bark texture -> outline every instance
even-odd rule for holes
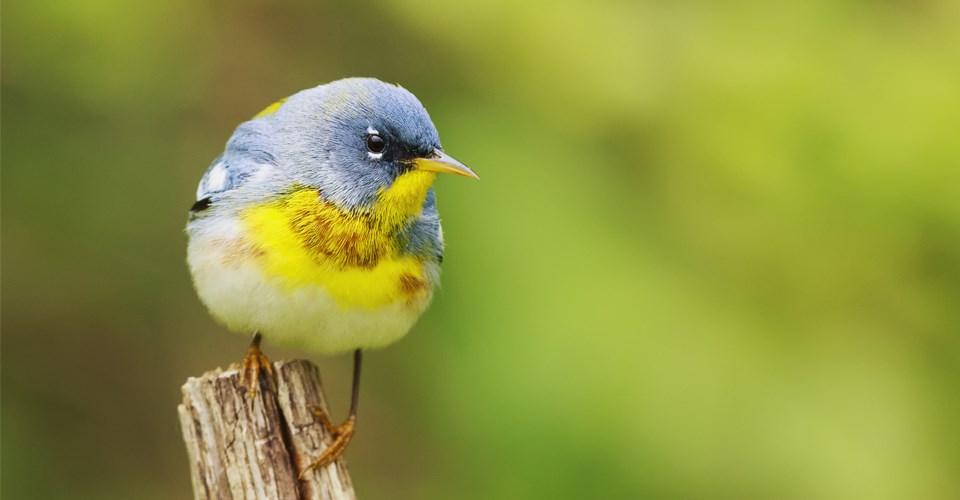
[[[182,388],[183,402],[178,408],[184,440],[188,451],[195,499],[314,499],[335,500],[356,499],[348,472],[342,458],[322,469],[316,469],[298,480],[298,474],[320,455],[332,438],[311,411],[311,407],[327,410],[317,367],[305,360],[275,362],[276,386],[266,384],[265,377],[261,377],[259,390],[254,398],[248,397],[247,388],[240,386],[240,370],[234,367],[225,371],[218,369],[198,377],[190,377]]]

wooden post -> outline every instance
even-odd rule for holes
[[[262,376],[260,389],[254,398],[248,397],[247,389],[239,384],[240,371],[235,365],[226,371],[217,369],[198,378],[190,377],[182,388],[183,402],[178,408],[184,440],[188,451],[195,499],[302,499],[346,500],[356,498],[344,460],[340,459],[324,468],[315,470],[298,479],[299,473],[318,457],[332,439],[324,427],[309,410],[311,406],[327,410],[317,367],[305,360],[275,362],[276,388],[264,386]]]

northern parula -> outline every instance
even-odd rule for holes
[[[443,152],[435,126],[418,98],[403,88],[368,78],[349,78],[305,90],[273,104],[235,129],[222,154],[213,161],[201,179],[187,225],[189,266],[198,295],[214,318],[236,332],[254,335],[243,364],[242,381],[255,393],[261,372],[272,376],[272,368],[259,348],[261,335],[280,344],[324,354],[354,351],[353,392],[349,416],[342,425],[333,425],[325,414],[317,414],[336,439],[306,471],[328,465],[341,455],[354,433],[362,349],[385,346],[405,336],[430,303],[443,255],[443,237],[432,185],[438,172],[478,178],[472,170]]]

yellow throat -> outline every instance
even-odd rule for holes
[[[271,202],[244,210],[242,216],[251,248],[250,253],[256,258],[263,273],[280,281],[291,294],[303,286],[322,285],[343,306],[377,307],[403,300],[410,301],[423,294],[429,294],[431,286],[425,275],[424,264],[419,257],[402,253],[404,244],[395,237],[399,229],[413,218],[419,216],[427,193],[436,176],[434,172],[411,170],[397,178],[389,188],[378,192],[378,201],[366,211],[346,211],[329,202],[322,200],[318,191],[312,188],[297,189]]]

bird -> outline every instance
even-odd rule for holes
[[[273,378],[271,364],[260,348],[262,340],[327,356],[353,351],[352,394],[348,418],[336,426],[322,410],[312,409],[334,440],[301,474],[327,466],[341,456],[355,433],[362,351],[386,346],[405,336],[428,307],[439,281],[444,242],[433,183],[440,172],[479,179],[475,172],[443,151],[436,128],[422,103],[405,88],[372,78],[346,78],[303,90],[273,104],[236,128],[221,154],[212,161],[201,178],[187,221],[187,262],[197,294],[215,320],[235,332],[253,336],[242,362],[240,383],[254,396],[258,390],[260,377]]]

